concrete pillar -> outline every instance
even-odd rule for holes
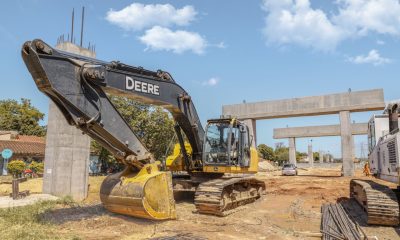
[[[351,148],[352,146],[351,150],[353,162],[353,164],[356,157],[356,152],[354,140],[354,135],[351,136],[351,142],[352,140],[351,144]]]
[[[353,151],[353,140],[351,129],[351,125],[350,112],[348,111],[343,111],[339,113],[340,117],[341,139],[342,158],[343,164],[343,176],[354,176],[354,172]]]
[[[309,144],[308,147],[308,154],[309,166],[312,168],[314,165],[314,159],[312,147],[312,144]]]
[[[75,127],[68,124],[63,115],[53,102],[50,99],[49,107],[49,111],[46,140],[45,158],[44,163],[43,192],[57,196],[70,196],[77,201],[81,201],[87,197],[88,189],[88,171],[90,151],[90,138]],[[82,55],[94,58],[95,53],[68,42],[64,42],[56,46],[57,49]]]
[[[248,126],[250,135],[250,139],[252,139],[252,147],[257,147],[256,134],[256,120],[254,119],[247,119],[243,121],[245,122],[244,123]]]
[[[319,163],[323,163],[323,151],[320,150],[319,153]]]
[[[296,158],[296,149],[295,138],[289,138],[289,161],[292,165],[293,164],[297,165]]]

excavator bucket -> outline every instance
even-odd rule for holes
[[[133,172],[128,168],[121,172],[108,176],[102,184],[100,191],[101,200],[105,207],[107,209],[112,212],[144,218],[157,220],[176,219],[175,202],[173,196],[172,177],[170,172],[165,172],[159,171],[156,163],[146,164],[139,172]]]

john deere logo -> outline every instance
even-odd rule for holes
[[[159,90],[159,86],[154,84],[149,83],[136,80],[135,80],[131,77],[126,76],[126,89],[128,90],[132,90],[138,92],[146,93],[156,95],[160,95]]]

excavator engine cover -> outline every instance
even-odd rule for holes
[[[133,172],[128,166],[124,171],[108,176],[101,185],[100,196],[102,202],[106,209],[112,212],[144,218],[157,220],[176,219],[175,202],[173,196],[172,179],[171,172],[160,172],[156,163],[146,164],[139,172]]]

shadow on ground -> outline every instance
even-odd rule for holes
[[[304,177],[308,177],[323,178],[343,178],[339,175],[333,176],[325,175],[321,175],[305,174],[299,174],[296,176]]]
[[[207,240],[207,238],[202,237],[193,235],[192,233],[179,233],[172,236],[156,237],[148,239],[151,240],[178,240],[176,239],[183,240]]]
[[[89,220],[98,218],[103,216],[107,216],[113,218],[117,218],[124,221],[129,222],[133,222],[140,225],[146,225],[154,223],[154,221],[146,219],[136,218],[129,216],[113,213],[104,208],[102,204],[95,204],[93,205],[88,205],[68,207],[58,208],[47,211],[41,215],[41,219],[46,222],[52,222],[50,223],[61,225],[70,222],[78,222],[84,220]]]

